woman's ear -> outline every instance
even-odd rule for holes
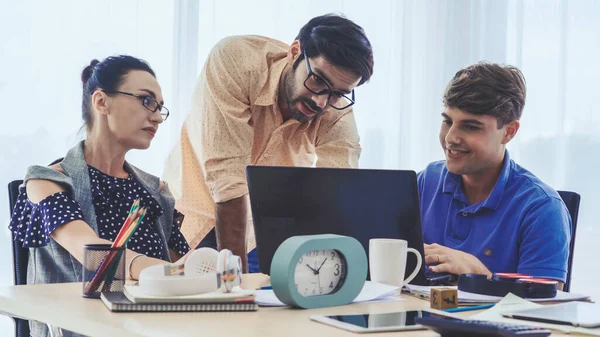
[[[302,54],[302,50],[301,43],[299,40],[295,40],[290,46],[288,50],[287,59],[287,61],[289,65],[293,65],[297,58],[301,56]]]
[[[92,105],[94,109],[103,115],[107,115],[109,114],[109,110],[108,105],[110,98],[106,93],[100,90],[96,90],[93,94],[91,98]]]

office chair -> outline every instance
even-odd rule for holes
[[[29,248],[23,248],[21,244],[15,241],[14,233],[11,230],[12,252],[14,271],[13,280],[14,278],[14,285],[22,285],[27,284],[27,269],[29,254]],[[19,194],[19,187],[23,181],[21,180],[16,180],[8,183],[9,203],[11,216]],[[13,318],[15,325],[15,337],[25,337],[30,335],[29,324],[28,320],[17,318]]]
[[[570,240],[568,263],[567,278],[562,291],[569,292],[570,290],[571,281],[572,273],[572,269],[574,249],[579,208],[580,204],[581,197],[578,193],[567,191],[558,191],[559,194],[566,206],[568,210],[571,217],[572,223],[571,242]]]

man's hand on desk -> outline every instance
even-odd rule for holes
[[[430,267],[430,270],[437,273],[441,273],[446,272],[459,275],[466,273],[484,274],[491,278],[492,274],[482,262],[473,255],[457,250],[455,250],[435,243],[433,244],[424,244],[425,262],[428,265],[437,264]]]

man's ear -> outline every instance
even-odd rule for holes
[[[108,102],[109,98],[105,93],[100,90],[96,90],[92,95],[91,99],[92,105],[100,114],[104,115],[108,115],[109,111],[108,106]]]
[[[299,40],[295,40],[290,46],[288,50],[287,59],[287,61],[289,65],[293,65],[293,64],[296,60],[302,54],[302,50],[301,43]]]
[[[514,138],[518,131],[520,126],[520,122],[517,120],[513,120],[505,125],[503,128],[504,128],[504,133],[503,137],[502,144],[506,144],[512,140]]]

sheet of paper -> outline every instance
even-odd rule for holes
[[[540,304],[534,303],[512,294],[508,294],[493,307],[482,312],[469,317],[471,319],[506,323],[509,324],[515,324],[539,327],[560,331],[567,333],[575,333],[596,336],[600,336],[600,328],[593,329],[581,328],[565,325],[545,323],[508,318],[502,316],[502,313],[535,308],[541,306]]]
[[[375,282],[366,281],[361,291],[353,303],[359,302],[376,301],[400,301],[405,300],[399,297],[394,297],[399,291],[399,287],[391,286]],[[257,290],[255,294],[255,302],[260,306],[285,306],[274,294],[273,290]]]
[[[366,281],[363,288],[359,294],[353,302],[362,302],[371,301],[392,296],[393,296],[399,293],[400,289],[399,287],[393,286],[371,281]]]
[[[461,291],[459,289],[458,293],[459,303],[464,304],[496,303],[503,299],[502,297],[490,296],[477,294]],[[527,300],[535,302],[560,302],[580,300],[585,300],[589,299],[589,296],[582,295],[558,291],[556,297],[552,298],[546,298],[538,299],[528,298]],[[457,286],[439,287],[424,286],[412,285],[408,285],[404,287],[411,293],[414,293],[424,298],[428,299],[429,297],[431,288],[446,288],[457,289]]]
[[[273,290],[256,290],[255,295],[255,303],[256,303],[260,306],[264,307],[279,306],[285,306],[285,304],[280,301],[275,295]]]

